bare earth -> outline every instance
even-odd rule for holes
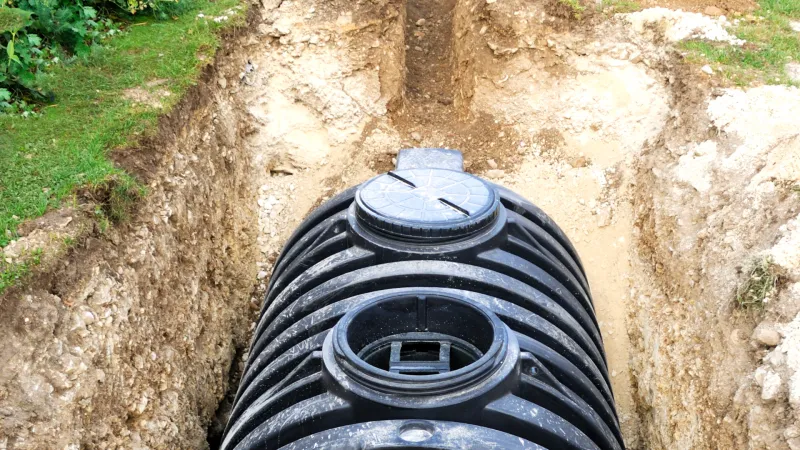
[[[5,295],[4,312],[54,303],[47,327],[25,329],[20,315],[3,323],[16,331],[9,337],[17,356],[0,369],[0,448],[192,448],[204,445],[207,426],[212,446],[225,420],[226,386],[234,383],[270,269],[284,241],[311,209],[340,190],[391,168],[398,148],[445,147],[463,150],[468,170],[513,189],[540,206],[557,221],[577,247],[589,275],[627,446],[632,449],[800,448],[796,406],[800,409],[799,325],[792,321],[800,309],[800,235],[796,193],[800,155],[795,118],[800,116],[800,92],[790,87],[760,87],[745,91],[719,89],[712,77],[682,64],[670,43],[699,34],[728,40],[723,19],[659,12],[575,21],[558,2],[510,0],[265,1],[256,5],[251,30],[232,38],[208,78],[160,137],[167,154],[130,152],[120,159],[135,172],[146,166],[155,195],[128,226],[73,254],[71,266],[56,266],[45,280]],[[736,309],[732,295],[752,260],[769,254],[782,276],[772,303],[757,313]],[[713,3],[726,11],[747,11],[749,3]],[[34,355],[69,354],[68,367]],[[7,254],[30,244],[25,237],[5,250]],[[74,351],[75,330],[88,344]]]

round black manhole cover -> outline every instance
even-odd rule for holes
[[[359,219],[371,228],[399,237],[427,240],[460,238],[481,229],[493,221],[497,213],[498,203],[494,189],[482,180],[467,173],[440,169],[406,169],[387,173],[370,180],[360,188],[356,196],[356,211]]]

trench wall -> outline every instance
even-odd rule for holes
[[[219,53],[217,65],[208,69],[199,85],[161,122],[159,134],[140,147],[115,155],[148,185],[148,195],[128,222],[105,232],[91,231],[71,253],[34,276],[25,288],[13,288],[0,297],[0,326],[4,331],[0,362],[0,447],[19,449],[140,448],[206,448],[206,428],[227,388],[229,367],[238,350],[246,346],[246,311],[255,274],[257,217],[254,208],[255,184],[249,155],[241,150],[247,124],[229,90],[222,89],[219,78],[237,82],[236,75],[217,71],[231,56],[228,50],[241,42],[240,37]],[[68,223],[84,222],[85,210],[79,208],[56,212]]]

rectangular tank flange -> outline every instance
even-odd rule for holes
[[[413,148],[400,150],[397,159],[396,170],[428,168],[443,169],[458,171],[463,171],[463,156],[461,152],[457,150],[444,149],[438,148]]]

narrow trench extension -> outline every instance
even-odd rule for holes
[[[520,161],[521,155],[517,146],[520,139],[513,127],[503,126],[492,115],[483,113],[474,114],[459,105],[459,98],[464,98],[464,82],[457,77],[457,38],[455,16],[459,9],[464,7],[464,0],[408,0],[406,4],[405,43],[405,57],[406,79],[402,107],[392,113],[391,120],[410,146],[455,148],[464,153],[468,171],[477,172],[492,168],[513,169]]]
[[[406,68],[407,68],[405,94],[408,101],[409,121],[415,126],[446,126],[454,120],[453,95],[453,17],[456,0],[409,0],[406,6],[407,16],[405,30]],[[423,120],[429,118],[439,118],[440,123],[432,124]]]

